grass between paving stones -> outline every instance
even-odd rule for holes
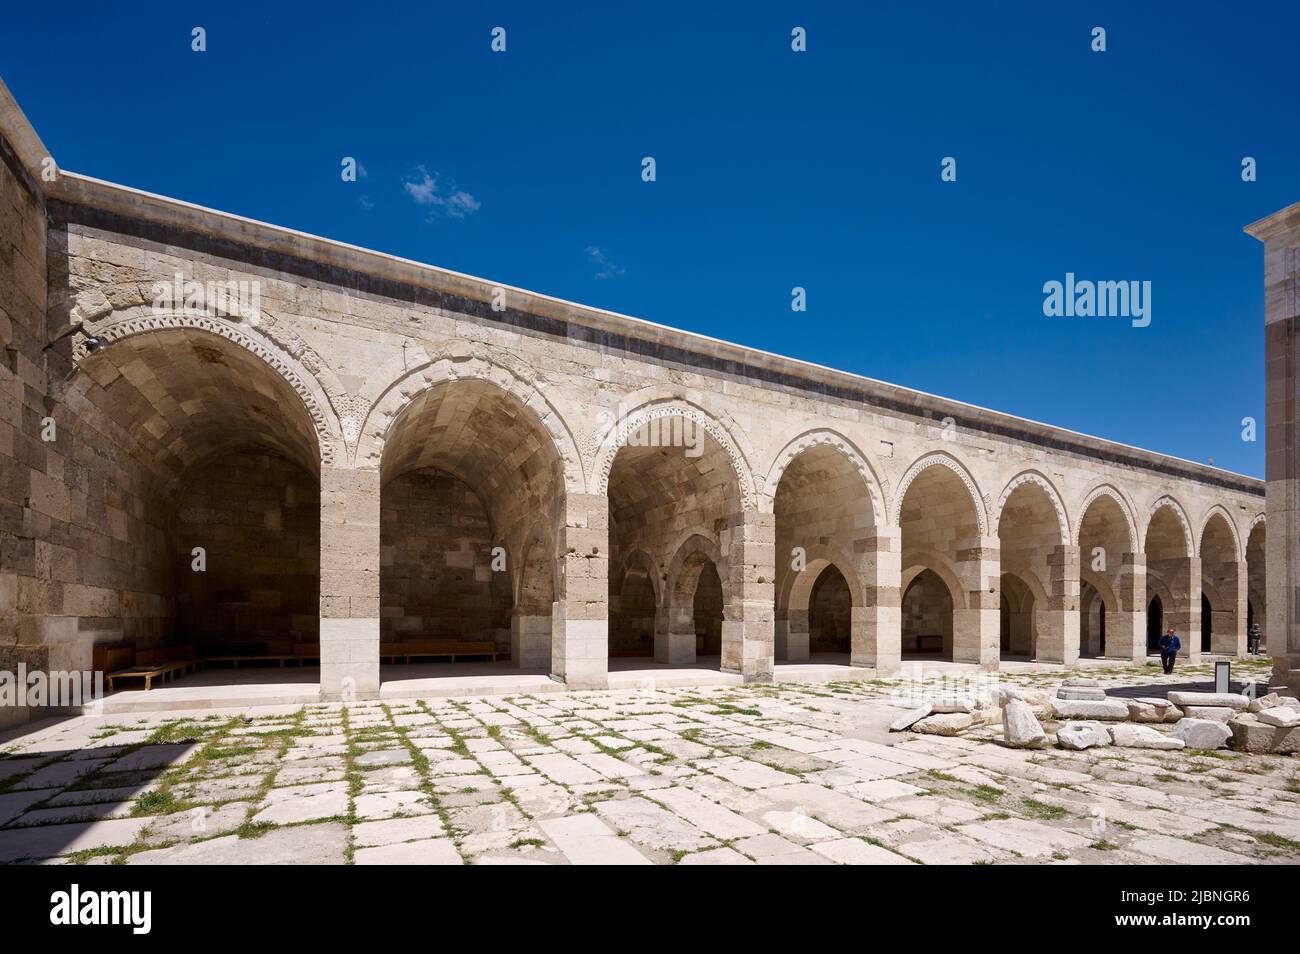
[[[1046,820],[1058,820],[1065,817],[1070,813],[1062,807],[1045,803],[1029,798],[1022,798],[1020,803],[1023,810],[1031,817]]]
[[[256,754],[274,746],[276,757],[254,792],[235,800],[248,800],[252,802],[244,822],[231,831],[212,832],[185,839],[145,841],[146,829],[142,829],[136,840],[117,855],[113,864],[124,864],[130,856],[146,851],[158,850],[184,844],[194,844],[233,834],[241,838],[256,838],[279,826],[269,823],[255,823],[251,820],[272,784],[288,750],[296,738],[307,733],[303,725],[306,709],[299,709],[283,728],[255,734],[233,735],[235,729],[246,724],[241,717],[230,718],[218,726],[202,727],[201,738],[213,733],[194,758],[164,772],[159,790],[142,795],[133,814],[173,815],[182,812],[193,812],[192,831],[205,832],[204,821],[212,805],[183,802],[175,799],[171,792],[175,787],[199,777],[208,780],[230,777],[237,765],[223,773],[227,761],[249,754]],[[179,734],[195,731],[191,727],[169,731],[155,737],[173,739]],[[280,725],[283,719],[268,720],[268,725]],[[159,797],[146,801],[151,794]]]

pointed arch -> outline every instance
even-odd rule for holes
[[[589,492],[603,497],[608,494],[610,475],[618,452],[631,436],[653,421],[679,417],[693,422],[713,438],[723,450],[731,464],[743,510],[754,510],[755,493],[752,471],[738,441],[719,421],[695,404],[679,399],[670,399],[640,406],[615,422],[608,430],[601,443],[593,464]]]
[[[924,471],[934,466],[940,466],[949,469],[961,482],[969,493],[975,514],[980,536],[988,536],[989,523],[987,509],[974,477],[963,463],[947,452],[939,451],[925,454],[914,462],[908,469],[895,492],[891,520],[892,526],[901,527],[901,515],[904,502],[911,483]]]
[[[1037,470],[1027,470],[1018,474],[1010,480],[998,498],[992,529],[992,534],[996,535],[1000,527],[1005,506],[1012,493],[1019,487],[1026,484],[1031,484],[1038,487],[1044,492],[1056,513],[1060,529],[1060,543],[1066,546],[1072,539],[1071,529],[1065,506],[1059,492],[1055,486],[1047,477]]]
[[[701,557],[712,563],[718,573],[723,591],[723,610],[726,614],[729,604],[729,575],[722,560],[720,549],[715,542],[700,534],[691,534],[678,548],[669,565],[662,597],[662,605],[674,612],[681,612],[683,608],[679,604],[679,598],[683,596],[681,577],[684,569],[693,557]]]
[[[1109,497],[1115,502],[1126,521],[1130,544],[1130,552],[1137,553],[1143,549],[1139,544],[1137,523],[1134,507],[1121,491],[1111,484],[1103,483],[1095,486],[1086,494],[1079,508],[1077,517],[1073,522],[1073,535],[1070,542],[1076,546],[1080,546],[1080,534],[1090,506],[1096,500],[1101,497]]]
[[[662,582],[658,571],[650,554],[644,548],[637,548],[628,552],[621,562],[618,577],[620,585],[630,572],[634,570],[640,570],[645,574],[649,582],[655,601],[656,606],[662,606]]]
[[[849,439],[831,428],[816,428],[804,432],[793,438],[777,453],[762,484],[759,505],[762,511],[768,513],[773,511],[777,491],[782,477],[792,462],[809,449],[819,446],[828,446],[840,453],[861,476],[872,506],[874,522],[878,525],[884,522],[889,512],[882,483],[876,471],[864,453]]]
[[[321,464],[331,464],[342,460],[345,454],[341,425],[327,394],[315,375],[267,336],[259,332],[254,324],[246,322],[236,323],[208,315],[181,311],[156,311],[149,305],[138,305],[118,311],[89,325],[74,337],[73,356],[76,368],[65,387],[85,389],[78,379],[82,364],[91,354],[85,345],[89,336],[95,337],[105,346],[139,335],[170,331],[211,335],[236,345],[258,358],[287,383],[301,401],[314,429]]]
[[[807,609],[807,601],[818,576],[828,566],[833,566],[841,573],[849,587],[853,607],[864,606],[865,589],[849,554],[827,545],[809,547],[806,554],[806,565],[803,571],[786,573],[776,606],[788,610]]]
[[[464,342],[431,352],[422,350],[406,356],[411,368],[385,386],[374,397],[364,420],[356,453],[357,466],[379,468],[385,444],[399,419],[418,397],[438,385],[466,380],[475,380],[490,385],[516,400],[550,438],[561,466],[566,492],[582,493],[586,483],[580,455],[570,429],[556,406],[524,372]]]
[[[1214,504],[1206,512],[1200,524],[1200,528],[1196,540],[1196,554],[1200,554],[1204,541],[1206,531],[1212,519],[1217,516],[1222,518],[1226,525],[1233,542],[1235,561],[1244,560],[1244,547],[1236,523],[1226,509],[1221,504]]]
[[[1145,550],[1147,536],[1149,535],[1152,523],[1161,509],[1170,509],[1182,528],[1186,549],[1185,556],[1194,557],[1197,553],[1195,535],[1185,509],[1172,495],[1166,494],[1157,498],[1148,510],[1143,531],[1143,542]]]

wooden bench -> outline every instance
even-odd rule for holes
[[[381,643],[380,659],[395,662],[400,659],[407,663],[414,658],[450,658],[453,662],[459,657],[472,656],[476,657],[487,656],[495,663],[499,654],[494,643],[489,641],[462,641],[451,639],[430,639]]]
[[[209,663],[228,663],[237,669],[241,663],[275,663],[281,668],[291,661],[300,667],[306,662],[319,660],[319,645],[315,643],[295,643],[291,645],[284,641],[273,641],[264,643],[232,644],[239,649],[231,652],[218,651],[204,655],[205,661]]]
[[[146,691],[150,690],[155,679],[161,682],[196,671],[203,666],[203,660],[196,655],[192,645],[178,646],[136,651],[132,650],[134,664],[110,673],[105,678],[110,691],[115,688],[115,683],[124,680],[142,680]]]

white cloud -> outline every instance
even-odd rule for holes
[[[437,173],[431,173],[422,165],[417,167],[418,175],[407,179],[403,184],[403,189],[417,205],[430,207],[430,219],[436,211],[461,220],[480,209],[481,203],[468,192],[455,188],[454,182],[444,189]]]
[[[590,260],[597,268],[596,279],[602,279],[621,276],[625,274],[625,268],[612,261],[608,257],[599,247],[589,246],[586,250]]]

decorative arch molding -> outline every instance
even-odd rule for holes
[[[537,386],[535,375],[522,369],[518,362],[501,360],[496,353],[489,355],[486,348],[467,342],[456,342],[434,351],[419,350],[405,355],[407,369],[394,379],[387,377],[394,364],[393,360],[384,366],[382,379],[390,382],[373,397],[367,393],[369,407],[357,446],[355,462],[359,468],[378,469],[382,458],[384,447],[394,424],[417,397],[436,386],[463,380],[484,382],[511,396],[530,411],[550,436],[563,469],[566,492],[581,494],[586,483],[581,459],[571,432],[559,411]]]
[[[927,453],[913,463],[900,481],[894,497],[891,524],[895,527],[901,527],[901,510],[911,483],[924,471],[933,466],[945,467],[953,472],[967,489],[974,507],[980,536],[985,537],[989,535],[988,529],[989,524],[986,504],[973,477],[965,465],[947,452],[940,451]]]
[[[816,428],[802,433],[789,441],[776,456],[759,491],[758,505],[764,514],[773,512],[775,498],[781,479],[791,463],[805,451],[818,446],[829,446],[845,457],[862,478],[872,507],[873,522],[878,526],[885,520],[888,513],[883,485],[878,475],[866,456],[849,438],[830,428]]]
[[[736,422],[723,403],[710,392],[686,387],[679,384],[657,384],[640,388],[627,394],[619,395],[613,407],[597,402],[588,416],[592,421],[592,428],[584,433],[579,443],[585,459],[589,463],[588,472],[596,472],[595,462],[611,431],[641,408],[665,402],[680,401],[694,406],[713,419],[731,438],[747,462],[757,461],[758,455],[743,428]]]
[[[672,399],[641,406],[618,420],[609,428],[593,461],[590,494],[607,496],[610,477],[616,456],[628,437],[651,421],[675,417],[691,420],[705,431],[721,446],[731,463],[743,509],[751,512],[755,507],[755,494],[752,473],[746,456],[730,430],[699,406],[681,399]]]
[[[1102,483],[1093,487],[1085,496],[1078,510],[1071,539],[1072,545],[1079,546],[1082,527],[1089,508],[1094,501],[1103,496],[1109,497],[1115,501],[1126,521],[1130,543],[1130,553],[1142,553],[1144,548],[1139,546],[1137,525],[1135,508],[1119,489],[1108,483]]]
[[[298,395],[312,422],[322,463],[330,465],[343,458],[346,452],[341,425],[329,397],[317,376],[274,340],[249,323],[236,323],[208,315],[175,311],[155,311],[151,305],[138,305],[112,312],[106,317],[84,325],[74,338],[73,359],[77,366],[90,354],[85,344],[88,337],[95,337],[107,345],[136,335],[173,330],[199,331],[222,338],[246,350],[260,359],[281,377]]]
[[[1157,498],[1152,504],[1147,513],[1142,535],[1143,551],[1145,553],[1146,538],[1149,532],[1151,524],[1157,512],[1163,508],[1171,509],[1181,525],[1183,530],[1188,557],[1195,558],[1198,554],[1196,538],[1185,510],[1179,502],[1171,495],[1165,494]]]
[[[996,535],[1000,528],[1000,523],[1006,502],[1014,491],[1022,485],[1031,484],[1043,490],[1056,513],[1060,530],[1060,540],[1062,545],[1067,545],[1072,539],[1071,529],[1065,506],[1059,492],[1053,483],[1038,470],[1026,470],[1012,478],[1005,487],[998,499],[992,533]]]
[[[1266,516],[1265,512],[1260,512],[1251,519],[1246,529],[1246,538],[1248,542],[1250,536],[1258,525],[1265,525],[1265,532],[1267,532],[1266,523]]]
[[[1212,518],[1216,516],[1222,517],[1228,527],[1233,543],[1235,561],[1239,562],[1244,560],[1244,545],[1235,522],[1225,508],[1219,504],[1214,504],[1206,512],[1200,523],[1200,528],[1196,541],[1196,548],[1195,555],[1199,557],[1204,541],[1205,533]]]

